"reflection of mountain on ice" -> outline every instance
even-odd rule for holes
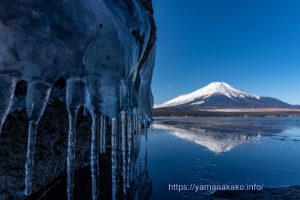
[[[189,129],[191,130],[176,127],[174,126],[162,124],[153,124],[153,128],[165,130],[169,133],[179,138],[186,140],[191,141],[206,148],[215,153],[222,153],[227,152],[231,150],[237,146],[249,140],[253,140],[260,137],[260,134],[251,135],[234,133],[227,133],[213,132],[202,129]]]

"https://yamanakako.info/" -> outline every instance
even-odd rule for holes
[[[244,185],[234,184],[225,184],[221,185],[213,184],[169,184],[169,191],[180,192],[191,191],[189,192],[217,191],[259,191],[263,190],[264,186],[264,184],[248,184]]]

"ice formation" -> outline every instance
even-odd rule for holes
[[[119,171],[116,163],[118,159],[114,158],[119,144],[122,151],[122,171],[124,178],[124,191],[129,187],[131,177],[131,151],[134,135],[140,124],[147,125],[152,119],[151,111],[153,103],[151,90],[150,86],[155,57],[155,28],[152,9],[150,0],[124,0],[120,1],[110,0],[64,0],[60,1],[52,0],[3,0],[0,4],[0,96],[0,131],[10,111],[12,106],[17,83],[24,80],[27,84],[27,90],[25,107],[29,121],[28,136],[28,143],[25,176],[25,195],[29,196],[32,192],[32,173],[34,165],[34,156],[35,140],[39,122],[50,98],[51,91],[57,80],[64,78],[66,82],[66,91],[65,98],[69,119],[69,125],[67,167],[67,187],[68,199],[73,199],[76,137],[76,116],[80,107],[85,107],[92,117],[92,133],[90,159],[92,186],[92,199],[99,199],[101,195],[98,190],[99,174],[99,156],[107,150],[106,141],[111,136],[112,172],[113,184],[116,184],[116,175]],[[113,199],[115,199],[114,193],[116,185],[113,189]]]

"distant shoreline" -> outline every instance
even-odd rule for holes
[[[164,116],[174,116],[183,117],[187,116],[196,117],[300,117],[300,109],[288,108],[236,108],[216,109],[194,110],[186,110],[179,108],[171,107],[167,107],[169,108],[157,108],[153,109],[153,113],[155,117]]]

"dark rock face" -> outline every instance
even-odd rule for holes
[[[66,171],[67,141],[68,126],[67,117],[67,112],[65,104],[57,100],[48,105],[38,130],[35,157],[35,163],[33,179],[34,187],[34,191],[38,190],[60,174]],[[14,112],[10,114],[4,126],[0,141],[1,146],[0,157],[1,162],[0,167],[1,174],[0,183],[0,199],[20,199],[24,198],[24,164],[26,159],[27,137],[28,118],[24,109],[23,110]],[[77,158],[76,168],[82,167],[88,164],[90,146],[89,142],[91,133],[90,128],[91,120],[89,116],[83,116],[83,109],[80,110],[78,117],[78,121],[77,128],[78,132],[77,136],[78,144],[76,148],[76,160]]]
[[[135,145],[133,141],[140,123],[148,124],[152,119],[152,111],[153,99],[150,87],[155,56],[156,31],[151,0],[126,0],[122,1],[108,0],[3,0],[0,4],[0,77],[0,116],[0,146],[0,199],[22,199],[26,197],[43,189],[46,185],[68,169],[68,199],[72,198],[74,179],[72,174],[80,168],[90,165],[92,192],[93,199],[98,199],[98,175],[99,165],[107,166],[107,173],[113,174],[108,179],[111,191],[108,196],[112,197],[116,189],[112,185],[120,179],[125,181],[123,176],[119,176],[122,167],[136,160],[129,153]],[[134,183],[134,177],[130,177],[127,187]],[[127,153],[119,160],[121,150]],[[107,161],[99,161],[103,157],[107,157]],[[131,158],[125,161],[126,156]]]

